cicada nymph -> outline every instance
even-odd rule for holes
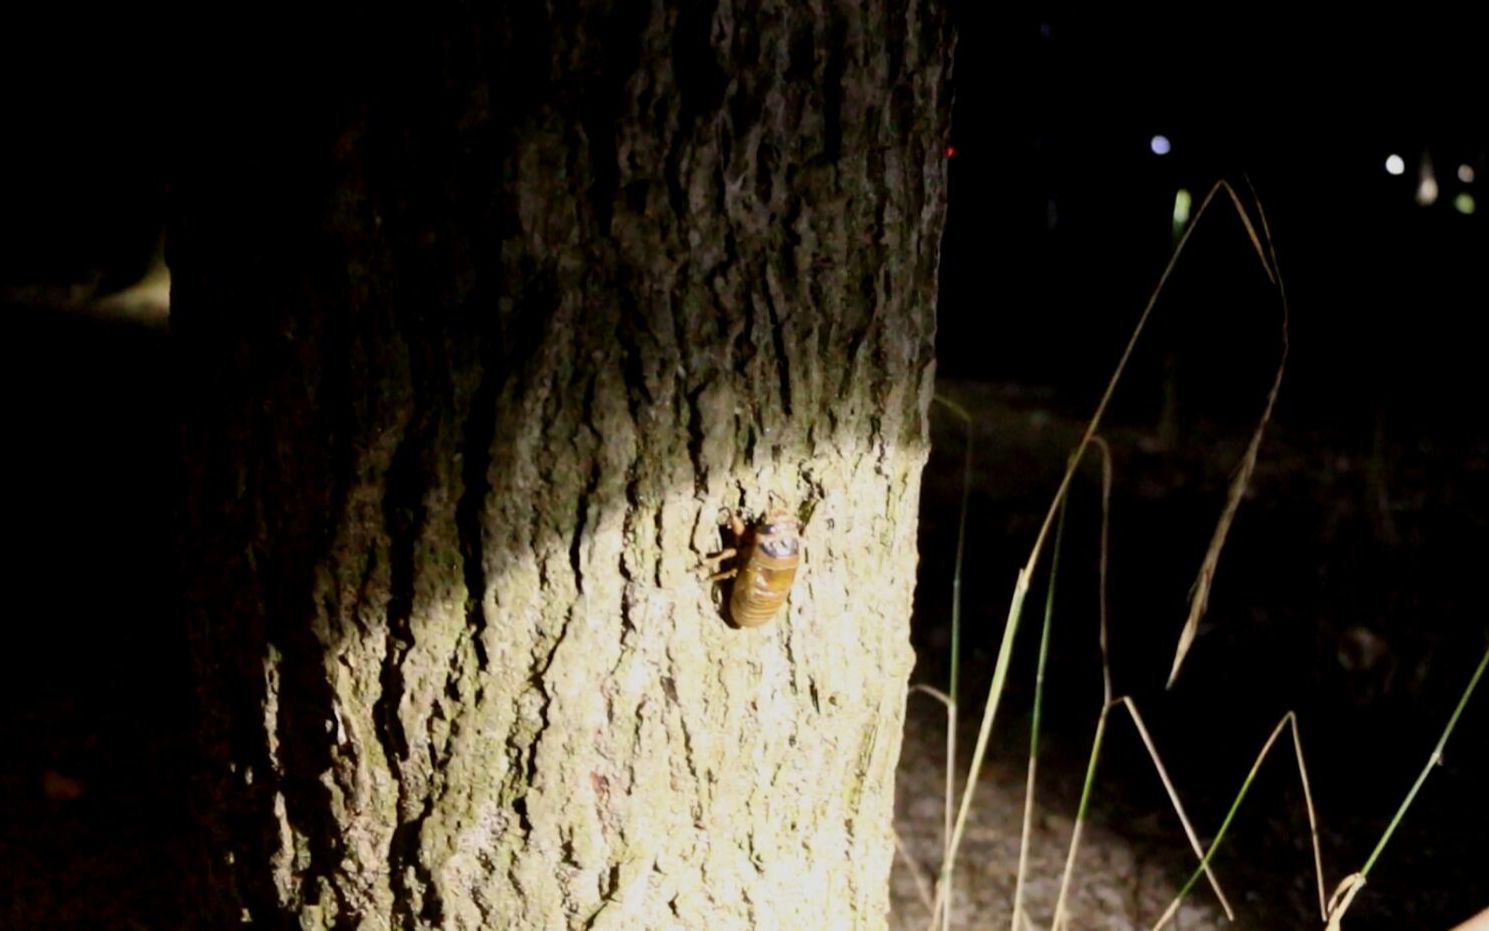
[[[736,544],[707,559],[706,564],[719,564],[732,559],[733,566],[710,576],[710,581],[732,579],[728,601],[729,620],[739,627],[759,627],[770,621],[787,599],[799,565],[801,550],[801,529],[799,520],[779,500],[772,496],[772,507],[762,519],[748,526],[732,511],[729,524]]]

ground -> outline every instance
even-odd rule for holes
[[[1208,614],[1174,689],[1164,688],[1193,578],[1253,424],[1189,421],[1167,447],[1157,441],[1153,404],[1121,404],[1105,430],[1114,461],[1109,602],[1115,692],[1135,698],[1200,836],[1208,842],[1262,743],[1287,710],[1297,712],[1319,823],[1327,891],[1364,862],[1429,755],[1487,642],[1481,602],[1472,582],[1489,552],[1489,445],[1467,429],[1449,430],[1397,412],[1394,422],[1365,411],[1363,431],[1328,427],[1286,409],[1268,430],[1255,477],[1223,553]],[[964,719],[978,715],[1014,581],[1095,399],[1018,386],[942,381],[937,391],[973,413],[977,426],[963,591]],[[1448,927],[1487,905],[1489,813],[1478,787],[1489,783],[1489,693],[1480,692],[1356,901],[1345,928]],[[1041,768],[1033,882],[1045,889],[1056,882],[1101,697],[1095,586],[1100,473],[1089,467],[1076,480],[1054,607]],[[1152,768],[1126,720],[1113,717],[1096,789],[1088,860],[1075,872],[1086,902],[1072,927],[1146,927],[1194,863]],[[1303,797],[1288,737],[1264,765],[1215,862],[1242,928],[1321,927]],[[1044,577],[1038,575],[1030,594],[976,820],[983,843],[961,855],[977,927],[1008,927]],[[953,417],[937,416],[922,505],[921,556],[916,618],[917,680],[943,688],[965,430]],[[935,871],[940,859],[940,711],[916,697],[900,774],[899,830],[924,870]],[[909,870],[896,867],[897,917],[903,927],[924,926]],[[1199,910],[1180,927],[1206,927],[1215,918],[1214,897],[1199,888],[1189,898]],[[1046,921],[1051,908],[1035,889],[1031,916]],[[975,733],[968,721],[959,740],[965,756]]]
[[[1072,928],[1123,931],[1150,928],[1177,891],[1183,850],[1173,843],[1178,823],[1151,819],[1126,836],[1103,824],[1088,826],[1083,835],[1069,902]],[[1009,929],[1023,817],[1024,771],[1000,762],[990,766],[981,781],[959,859],[953,927],[967,931]],[[906,850],[916,861],[920,872],[934,878],[942,845],[943,739],[946,724],[937,704],[913,707],[897,779],[896,831]],[[1070,784],[1046,787],[1057,793],[1057,802],[1048,799],[1038,805],[1032,828],[1032,855],[1027,867],[1025,912],[1034,923],[1026,931],[1049,928],[1074,821],[1057,803],[1072,801]],[[892,883],[893,931],[926,931],[930,915],[914,872],[903,855],[896,862]],[[1225,926],[1207,891],[1201,891],[1184,903],[1176,926],[1187,931],[1207,931]],[[961,741],[968,748],[975,736],[970,730]]]

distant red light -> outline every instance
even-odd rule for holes
[[[945,156],[949,159],[953,157],[957,154],[957,150],[955,146],[949,145],[945,149]]]

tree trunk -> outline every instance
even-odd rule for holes
[[[201,795],[213,857],[206,925],[324,928],[876,928],[886,923],[892,789],[905,701],[919,478],[926,453],[939,242],[944,210],[950,38],[939,2],[672,3],[499,4],[483,18],[372,29],[302,65],[281,95],[245,97],[224,137],[187,154],[175,184],[173,310],[189,478],[182,528],[207,751]],[[802,566],[784,609],[762,628],[738,629],[698,564],[729,543],[723,511],[758,518],[776,494],[804,519]]]

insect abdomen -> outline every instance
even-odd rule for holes
[[[756,547],[748,554],[734,582],[730,603],[730,617],[739,627],[757,627],[765,624],[776,614],[786,599],[795,577],[799,558],[794,552],[786,556],[773,556]]]
[[[733,577],[729,597],[728,618],[737,627],[746,628],[762,626],[774,616],[788,597],[801,557],[801,528],[798,520],[782,507],[777,507],[753,527],[748,527],[737,514],[731,516],[730,525],[736,545],[706,560],[704,564],[734,558],[734,568],[709,576],[712,582]]]

